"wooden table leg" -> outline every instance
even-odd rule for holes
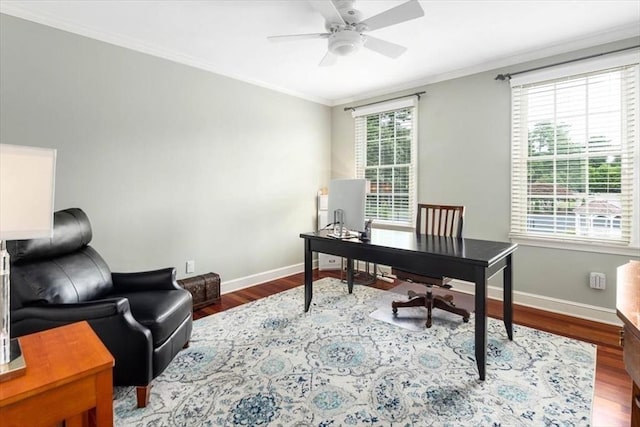
[[[96,377],[96,406],[90,415],[89,419],[91,425],[92,417],[95,422],[95,427],[100,427],[105,426],[112,427],[114,422],[113,419],[113,403],[112,390],[113,386],[112,375],[112,370],[108,370],[100,373]]]
[[[640,427],[640,387],[633,381],[632,391],[631,406],[631,427]]]
[[[480,380],[485,381],[486,363],[487,337],[486,302],[487,286],[486,272],[484,268],[478,268],[476,272],[475,289],[475,354]]]
[[[312,253],[309,239],[305,239],[304,264],[304,270],[305,292],[305,302],[304,311],[308,312],[311,302],[313,293],[312,286],[313,279],[312,260]]]
[[[506,257],[506,266],[503,271],[503,318],[509,340],[513,340],[513,304],[512,267],[512,256],[511,254]]]
[[[347,258],[347,282],[349,295],[353,292],[354,278],[354,260],[350,258]]]
[[[71,417],[69,417],[65,419],[63,424],[61,423],[65,427],[86,427],[90,425],[88,419],[88,414],[86,413],[82,413]]]

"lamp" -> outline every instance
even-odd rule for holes
[[[363,44],[363,40],[361,34],[357,31],[345,29],[345,30],[333,33],[329,36],[328,45],[328,50],[333,53],[340,56],[347,56],[356,53]]]
[[[53,209],[56,150],[33,147],[0,144],[0,381],[11,378],[24,372],[25,366],[17,338],[11,341],[10,330],[10,306],[9,255],[6,249],[6,240],[42,238],[51,237],[53,232]]]

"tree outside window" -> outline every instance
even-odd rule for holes
[[[511,236],[519,238],[539,238],[591,243],[595,241],[625,245],[637,244],[638,226],[632,223],[638,204],[632,183],[638,179],[637,132],[638,64],[628,65],[535,83],[532,77],[527,84],[512,84],[512,207]]]
[[[416,167],[415,156],[415,106],[368,114],[356,118],[356,127],[357,177],[363,177],[370,181],[370,191],[367,195],[365,211],[367,217],[382,222],[403,225],[411,225],[414,217],[414,187]]]

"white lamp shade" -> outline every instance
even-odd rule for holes
[[[55,172],[56,150],[43,148],[0,144],[0,240],[9,240],[51,237],[53,230]]]

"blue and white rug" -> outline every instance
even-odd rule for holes
[[[143,409],[135,409],[135,390],[131,387],[116,387],[114,406],[116,426],[503,426],[590,426],[595,366],[595,346],[574,340],[514,325],[514,341],[508,341],[503,323],[493,319],[488,320],[488,355],[486,381],[479,381],[474,354],[474,322],[437,322],[435,313],[433,328],[412,331],[372,318],[377,302],[385,298],[386,292],[363,286],[355,286],[353,294],[347,294],[346,285],[328,277],[314,283],[314,297],[310,312],[304,313],[304,288],[300,287],[195,321],[191,346],[179,354],[160,377],[154,379],[149,406]]]

